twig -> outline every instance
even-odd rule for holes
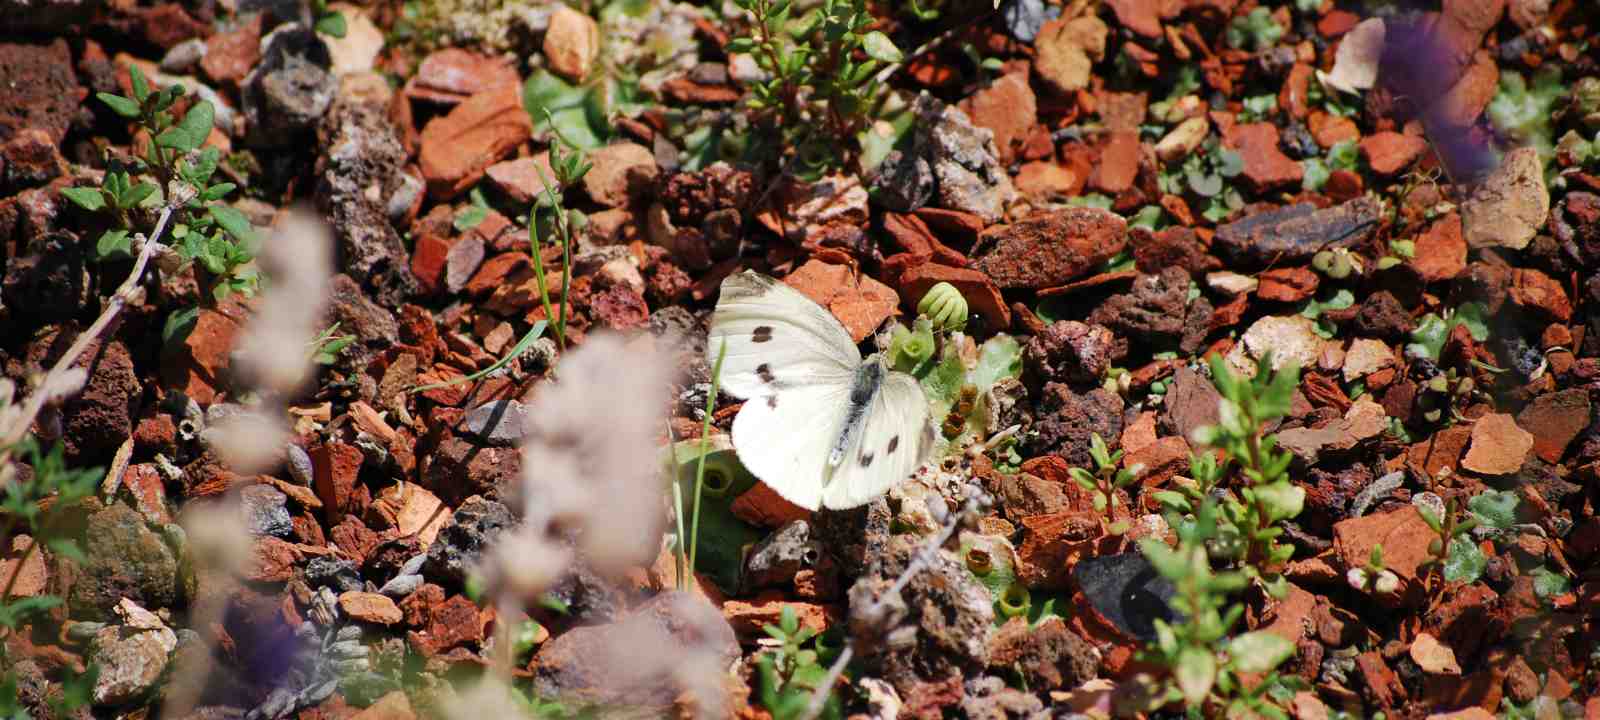
[[[113,321],[125,305],[129,302],[171,216],[173,208],[169,206],[163,209],[153,233],[145,242],[130,274],[117,289],[96,321],[75,339],[73,343],[37,386],[26,402],[23,412],[12,426],[4,429],[4,434],[0,438],[0,458],[9,455],[9,449],[24,438],[31,428],[49,396],[46,390],[54,381],[70,370],[79,357]]]

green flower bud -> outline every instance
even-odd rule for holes
[[[936,329],[951,331],[964,329],[969,311],[968,303],[957,288],[946,282],[940,282],[928,290],[918,304],[918,312],[930,319]]]

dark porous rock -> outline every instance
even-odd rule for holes
[[[330,283],[329,302],[327,312],[329,324],[338,323],[341,333],[354,335],[359,344],[381,349],[389,347],[399,342],[399,324],[392,312],[368,299],[360,286],[348,275],[341,274],[333,277]]]
[[[1111,296],[1088,316],[1088,322],[1101,324],[1133,342],[1158,351],[1177,350],[1185,337],[1189,286],[1191,281],[1188,271],[1175,267],[1169,267],[1154,275],[1143,275],[1135,279],[1130,292]]]
[[[1146,558],[1137,551],[1115,555],[1086,558],[1079,561],[1073,571],[1073,578],[1094,609],[1123,632],[1142,641],[1153,641],[1156,637],[1154,621],[1160,619],[1170,624],[1177,619],[1168,602],[1174,592],[1172,584],[1160,576]]]
[[[789,584],[799,571],[815,566],[822,555],[823,549],[820,543],[813,539],[811,524],[805,519],[796,519],[782,526],[751,548],[746,555],[741,582],[745,591]]]
[[[638,709],[640,717],[664,717],[680,696],[704,682],[710,682],[740,654],[737,636],[719,611],[700,596],[668,591],[651,599],[619,622],[574,628],[552,638],[541,647],[531,663],[534,691],[541,697],[588,705]],[[684,670],[704,667],[712,677],[685,677]]]
[[[150,610],[175,607],[183,600],[183,591],[179,584],[177,556],[161,535],[147,526],[144,516],[128,506],[115,504],[88,516],[83,547],[86,558],[81,564],[72,584],[69,604],[74,614],[104,617],[125,597]]]
[[[927,556],[923,565],[895,596],[886,594],[924,548],[926,539],[911,535],[895,535],[889,540],[886,551],[849,590],[852,634],[860,644],[869,667],[877,670],[906,698],[923,683],[958,679],[988,666],[988,643],[994,620],[993,596],[953,551],[939,549]]]
[[[1216,310],[1209,300],[1202,295],[1189,303],[1184,316],[1184,329],[1178,345],[1180,354],[1188,356],[1196,355],[1205,346],[1205,342],[1212,328],[1212,320]]]
[[[393,309],[421,290],[410,268],[410,258],[400,237],[389,221],[390,210],[382,200],[400,193],[407,181],[402,169],[407,158],[398,133],[381,106],[340,101],[328,113],[318,129],[318,144],[323,160],[318,172],[317,203],[329,213],[338,239],[338,267],[371,288],[378,302]]]
[[[1038,696],[1008,686],[1005,680],[993,675],[984,675],[965,682],[965,695],[959,704],[960,716],[969,720],[1030,720],[1048,717]],[[1009,666],[1000,671],[1009,675],[1013,672]]]
[[[1206,245],[1191,228],[1173,227],[1154,232],[1142,227],[1129,228],[1129,237],[1137,269],[1142,273],[1155,274],[1168,267],[1182,268],[1194,276],[1220,269],[1222,265],[1219,260],[1209,254]]]
[[[89,21],[93,14],[108,4],[105,0],[0,0],[0,26],[14,32],[61,33],[69,30],[72,25]]]
[[[73,67],[72,53],[66,40],[59,38],[49,45],[21,43],[0,43],[0,142],[6,142],[26,127],[45,130],[56,144],[62,141],[79,110],[80,100],[83,94]],[[8,14],[0,9],[0,26],[12,31],[17,29],[7,18]],[[16,0],[6,0],[1,7]],[[17,37],[8,31],[7,37]]]
[[[1356,330],[1362,335],[1394,341],[1402,339],[1409,334],[1415,325],[1409,313],[1393,294],[1385,290],[1378,290],[1364,299],[1354,320]]]
[[[862,506],[846,510],[821,510],[813,515],[812,535],[831,553],[845,575],[856,576],[862,574],[871,563],[885,552],[890,537],[893,514],[885,497],[880,497]]]
[[[1100,387],[1083,394],[1075,392],[1068,386],[1057,383],[1047,383],[1043,389],[1039,409],[1033,425],[1035,434],[1026,441],[1030,452],[1038,454],[1047,453],[1062,457],[1072,467],[1092,467],[1089,451],[1093,435],[1097,434],[1114,447],[1122,432],[1124,403],[1120,395]]]
[[[612,621],[622,614],[627,604],[626,598],[618,586],[597,574],[584,562],[580,560],[552,587],[547,592],[547,597],[565,605],[562,622],[580,625],[598,624]]]
[[[1127,243],[1126,220],[1112,212],[1098,208],[1070,207],[1064,209],[1035,213],[1017,222],[993,226],[983,231],[973,251],[973,267],[989,275],[999,288],[1043,288],[1063,285],[1090,272],[1121,252]]]
[[[76,317],[88,306],[90,291],[83,245],[72,232],[55,230],[29,241],[26,251],[7,260],[3,282],[4,305],[14,314],[46,324],[65,322]]]
[[[361,577],[355,563],[349,560],[330,557],[313,557],[307,563],[304,570],[306,582],[313,588],[329,587],[337,594],[354,591],[360,591],[364,589]]]
[[[63,439],[66,457],[75,464],[86,465],[108,461],[111,456],[132,433],[142,394],[142,388],[130,352],[121,341],[91,345],[75,365],[90,372],[83,390],[62,405]],[[54,349],[65,352],[68,341],[76,339],[76,333],[59,335]]]
[[[429,548],[428,557],[423,566],[424,575],[430,580],[449,587],[460,587],[482,554],[498,536],[514,524],[512,513],[506,506],[498,502],[474,496],[465,500],[454,513],[450,524],[441,529],[435,541]]]
[[[286,505],[288,497],[272,485],[258,484],[245,487],[239,491],[240,509],[243,525],[247,532],[259,535],[270,535],[287,539],[293,530],[292,521]]]
[[[527,429],[527,409],[522,403],[508,398],[485,403],[468,411],[458,427],[459,431],[475,437],[484,444],[502,447],[515,446],[520,442]]]
[[[521,471],[521,455],[517,448],[505,447],[481,446],[451,435],[442,440],[436,449],[423,477],[422,484],[448,505],[454,505],[472,494],[491,498],[500,498],[516,481]]]
[[[885,157],[870,181],[871,198],[874,203],[888,210],[904,213],[910,213],[926,205],[934,194],[935,180],[932,169],[927,160],[919,154],[893,150]]]
[[[1367,239],[1378,227],[1382,206],[1378,200],[1364,196],[1340,205],[1320,210],[1310,203],[1302,203],[1253,215],[1218,227],[1212,247],[1237,266],[1259,267],[1273,264],[1284,265],[1306,262],[1320,250],[1355,247]]]
[[[327,45],[313,32],[297,25],[284,25],[261,40],[262,59],[241,84],[241,100],[249,126],[248,145],[265,148],[285,148],[304,140],[331,106],[338,89],[338,81],[328,70],[331,58]]]
[[[66,173],[68,164],[58,148],[58,141],[54,140],[47,131],[35,128],[25,128],[0,145],[0,166],[4,166],[0,181],[6,186],[14,189],[42,185]]]
[[[1075,383],[1092,383],[1100,380],[1112,363],[1120,359],[1119,346],[1111,330],[1101,325],[1093,325],[1070,320],[1058,320],[1045,328],[1044,332],[1029,339],[1023,350],[1025,383],[1036,391],[1048,382]]]
[[[1089,643],[1072,632],[1058,616],[1047,616],[1036,626],[1032,626],[1026,618],[1014,617],[998,630],[990,640],[989,666],[993,671],[1002,672],[1020,669],[1030,689],[1040,690],[1071,689],[1095,677],[1099,663],[1098,655]]]

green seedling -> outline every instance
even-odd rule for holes
[[[1465,302],[1453,310],[1448,310],[1443,314],[1429,313],[1419,320],[1411,335],[1412,342],[1407,345],[1405,351],[1407,357],[1437,361],[1450,334],[1457,325],[1464,325],[1476,341],[1482,342],[1489,339],[1490,333],[1486,318],[1486,308],[1481,302]]]
[[[1136,483],[1144,469],[1142,465],[1119,468],[1123,455],[1123,450],[1110,451],[1106,443],[1098,433],[1094,433],[1091,439],[1090,454],[1096,466],[1093,472],[1080,468],[1071,468],[1068,473],[1079,487],[1092,494],[1095,509],[1105,514],[1107,528],[1113,534],[1119,535],[1127,530],[1127,523],[1117,521],[1116,517],[1119,501],[1117,491],[1124,491]]]
[[[1248,48],[1260,52],[1274,47],[1283,36],[1286,30],[1273,19],[1271,10],[1265,7],[1257,7],[1247,14],[1235,17],[1230,23],[1225,33],[1225,40],[1229,47],[1236,49]]]
[[[806,717],[813,693],[829,680],[828,665],[839,650],[830,646],[814,629],[801,627],[792,606],[786,605],[782,608],[779,625],[768,625],[763,628],[767,635],[777,642],[777,646],[759,654],[756,658],[757,680],[756,700],[777,720],[800,720]],[[818,717],[828,720],[840,720],[843,716],[843,699],[831,687]]]

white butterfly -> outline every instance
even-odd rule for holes
[[[712,321],[707,349],[708,361],[714,364],[724,341],[727,349],[721,374],[721,389],[746,401],[733,423],[732,438],[739,459],[756,476],[789,501],[811,510],[852,508],[866,503],[911,476],[928,458],[935,445],[928,404],[916,379],[891,369],[878,353],[863,359],[847,331],[831,313],[776,279],[748,271],[724,279]]]

